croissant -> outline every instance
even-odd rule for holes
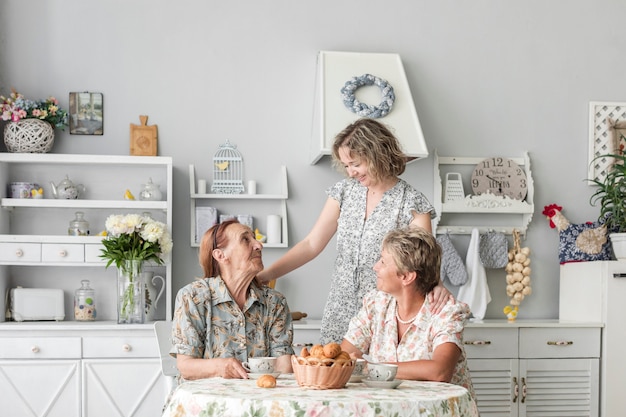
[[[268,374],[264,374],[258,378],[256,384],[258,387],[265,388],[272,388],[276,387],[276,378],[272,375]]]

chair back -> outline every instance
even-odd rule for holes
[[[161,371],[166,379],[168,390],[168,396],[176,384],[176,378],[179,373],[176,364],[176,359],[168,353],[172,346],[171,338],[172,322],[170,321],[156,321],[154,324],[154,328],[159,350],[161,366]]]

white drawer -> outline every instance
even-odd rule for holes
[[[40,262],[41,258],[41,244],[37,243],[10,243],[0,243],[0,261],[19,262]]]
[[[107,262],[99,256],[102,254],[101,250],[105,247],[101,244],[86,244],[84,248],[85,254],[85,262],[92,263],[101,263],[103,264]]]
[[[562,358],[585,357],[600,357],[601,328],[522,328],[520,331],[520,358]]]
[[[123,358],[127,357],[131,358],[144,357],[159,357],[159,353],[156,338],[151,336],[112,337],[83,337],[83,358]]]
[[[294,328],[293,344],[295,353],[298,354],[303,346],[310,346],[320,343],[320,329],[300,329]]]
[[[40,359],[63,358],[81,358],[81,342],[80,337],[44,337],[18,338],[14,337],[8,338],[4,338],[0,337],[0,358],[11,359]]]
[[[518,328],[500,328],[486,327],[482,328],[470,327],[465,327],[463,341],[467,358],[518,358]]]
[[[57,244],[51,243],[49,244],[42,244],[42,262],[66,262],[70,263],[79,262],[84,262],[84,244]]]

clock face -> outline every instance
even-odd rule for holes
[[[474,194],[480,195],[487,192],[497,196],[507,196],[514,199],[520,200],[524,200],[527,194],[527,178],[523,169],[511,159],[500,157],[493,157],[484,160],[477,164],[472,173],[471,182],[472,189]]]

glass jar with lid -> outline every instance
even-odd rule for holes
[[[74,304],[74,317],[76,321],[94,321],[96,317],[95,290],[90,287],[90,280],[81,280],[81,287],[75,291]]]
[[[75,236],[85,236],[89,235],[89,222],[85,220],[83,212],[75,212],[75,218],[70,222],[68,230],[68,235]]]

